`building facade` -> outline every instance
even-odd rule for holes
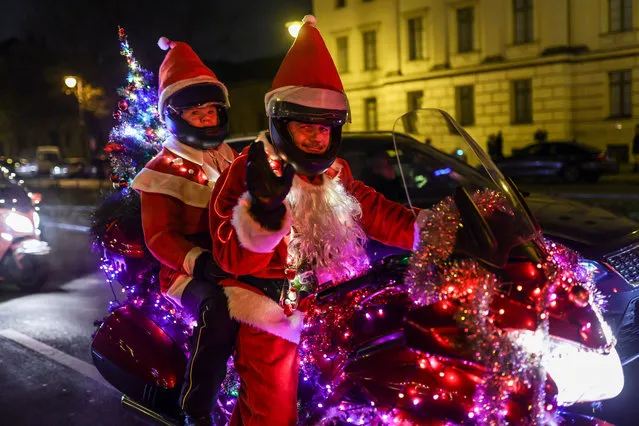
[[[536,129],[547,130],[549,140],[575,140],[607,150],[621,160],[627,159],[639,113],[639,0],[313,0],[313,7],[318,24],[339,70],[350,101],[353,119],[348,130],[389,130],[398,116],[413,108],[440,108],[449,112],[484,146],[489,135],[502,131],[504,140],[504,154],[531,143]]]

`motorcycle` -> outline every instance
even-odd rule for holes
[[[397,251],[374,261],[368,273],[336,285],[324,283],[312,298],[300,347],[303,377],[300,382],[300,398],[309,409],[300,412],[301,424],[404,424],[427,425],[472,424],[506,424],[607,425],[603,421],[566,411],[566,407],[578,402],[593,402],[615,397],[623,388],[623,374],[612,334],[601,316],[596,289],[585,272],[579,269],[575,254],[544,240],[518,189],[504,177],[468,133],[441,110],[417,110],[399,118],[392,133],[413,136],[418,140],[432,140],[420,159],[410,158],[396,145],[395,155],[410,207],[428,209],[419,245],[412,253]],[[131,302],[112,311],[99,326],[92,344],[93,361],[103,377],[123,393],[122,404],[162,424],[177,424],[179,416],[178,398],[187,358],[186,334],[172,321],[165,322]],[[110,260],[112,277],[138,278],[146,276],[141,262],[145,255],[140,233],[114,221],[104,239],[105,258]],[[437,166],[439,157],[462,145],[467,156],[460,165],[466,172]],[[215,415],[221,425],[226,421],[233,401],[221,397]],[[446,178],[450,192],[433,191],[428,181]],[[418,159],[421,167],[407,167]]]
[[[40,218],[36,208],[41,199],[40,194],[28,193],[20,186],[2,177],[0,184],[0,279],[4,281],[13,282],[22,290],[28,292],[38,291],[48,280],[50,246],[41,239]]]

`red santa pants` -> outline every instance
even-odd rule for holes
[[[232,415],[229,426],[294,426],[297,422],[297,394],[299,363],[298,348],[296,344],[246,324],[241,324],[236,342],[236,350],[235,367],[240,377],[240,387],[238,400]]]

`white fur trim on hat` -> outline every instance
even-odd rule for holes
[[[303,24],[307,23],[312,26],[315,26],[317,21],[315,17],[312,15],[305,15],[302,21]]]
[[[273,231],[262,227],[251,215],[250,211],[251,201],[251,196],[247,190],[242,196],[233,210],[233,214],[231,222],[237,234],[241,246],[256,253],[271,253],[280,242],[290,231],[292,220],[292,216],[287,206],[286,214],[283,220],[282,226],[280,230]]]
[[[227,108],[230,107],[230,102],[228,98],[228,91],[225,85],[213,77],[204,75],[200,76],[178,81],[166,87],[160,95],[158,102],[158,108],[160,117],[162,120],[164,113],[164,109],[166,101],[169,97],[184,88],[192,85],[204,83],[210,83],[218,86],[223,89],[226,99],[226,104]]]
[[[165,51],[170,50],[168,49],[172,47],[171,44],[172,42],[166,37],[162,36],[158,41],[158,43],[157,43],[160,48],[161,49]]]
[[[283,86],[268,92],[265,96],[265,107],[268,114],[269,108],[269,102],[276,99],[283,101],[289,102],[308,107],[317,108],[349,111],[348,99],[345,93],[334,90],[322,88],[315,88],[300,86]]]
[[[253,326],[274,335],[296,344],[299,343],[304,321],[304,313],[295,310],[292,315],[287,317],[284,312],[281,306],[266,296],[245,288],[233,286],[224,286],[224,290],[228,300],[229,313],[231,317],[239,321]]]

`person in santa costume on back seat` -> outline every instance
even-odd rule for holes
[[[164,142],[162,151],[148,163],[132,182],[132,187],[140,193],[142,220],[145,242],[152,254],[161,262],[160,279],[161,291],[168,298],[191,313],[197,320],[192,339],[190,355],[180,401],[187,425],[212,425],[211,412],[226,372],[226,363],[232,353],[239,324],[229,317],[226,298],[217,282],[223,273],[216,265],[211,254],[211,240],[209,231],[208,212],[210,197],[214,184],[222,172],[227,169],[238,154],[224,142],[227,133],[229,101],[226,87],[186,43],[170,41],[163,37],[157,42],[163,50],[168,50],[159,72],[159,111],[160,117],[172,135]]]
[[[339,283],[363,272],[368,264],[364,246],[367,236],[386,244],[411,249],[418,235],[421,215],[389,200],[353,177],[348,164],[337,156],[341,141],[342,126],[349,120],[349,105],[338,73],[312,16],[306,16],[297,38],[281,64],[270,91],[265,96],[266,111],[269,118],[269,134],[262,134],[231,166],[219,179],[212,195],[210,218],[214,257],[222,269],[236,276],[221,282],[227,295],[231,316],[241,322],[236,344],[235,365],[241,379],[239,398],[231,419],[231,425],[252,425],[285,426],[297,424],[296,397],[299,365],[298,346],[303,320],[304,302],[300,303],[299,281],[310,287],[310,294],[328,282]]]

